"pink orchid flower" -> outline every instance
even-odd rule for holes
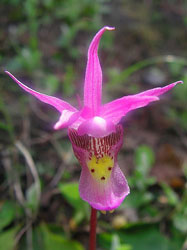
[[[117,156],[123,142],[123,127],[119,123],[122,117],[126,115],[130,111],[147,105],[151,102],[159,100],[158,96],[170,90],[181,81],[179,81],[163,87],[156,88],[133,95],[125,96],[105,104],[101,104],[102,90],[102,72],[98,56],[98,49],[100,38],[106,30],[112,30],[115,28],[105,26],[95,36],[92,41],[89,48],[84,87],[84,103],[82,109],[79,110],[68,103],[55,97],[46,95],[33,90],[23,84],[7,71],[6,72],[20,87],[43,102],[51,105],[57,109],[60,113],[59,121],[54,125],[54,129],[68,128],[68,134],[71,141],[74,152],[82,167],[79,188],[81,198],[89,203],[94,208],[98,210],[112,210],[118,207],[129,193],[129,187],[125,177],[118,165]]]

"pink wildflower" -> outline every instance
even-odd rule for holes
[[[74,152],[82,167],[79,189],[81,198],[86,201],[94,208],[100,210],[112,210],[118,207],[129,193],[129,187],[126,179],[119,167],[117,161],[117,156],[123,142],[123,128],[119,123],[122,117],[126,115],[130,111],[148,105],[150,102],[159,100],[158,96],[170,90],[181,81],[176,82],[161,88],[156,88],[134,95],[125,96],[103,105],[101,104],[102,90],[102,72],[97,53],[100,39],[103,33],[107,30],[115,29],[111,27],[103,27],[95,36],[91,43],[89,48],[84,87],[84,103],[83,108],[79,110],[63,100],[37,92],[28,87],[23,84],[7,71],[6,72],[19,86],[43,102],[51,105],[57,109],[60,113],[60,118],[54,126],[54,129],[68,128],[68,134],[71,141]]]

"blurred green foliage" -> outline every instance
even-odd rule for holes
[[[15,218],[15,205],[14,203],[9,201],[5,201],[1,206],[0,211],[0,231],[5,227],[9,225]]]
[[[45,226],[44,224],[40,226],[40,228],[44,242],[44,248],[47,250],[55,249],[58,250],[64,249],[69,250],[75,249],[76,250],[83,250],[83,248],[80,243],[79,243],[75,241],[69,240],[61,235],[55,234],[49,231],[49,230],[46,225]],[[38,247],[39,249],[41,245],[39,245]]]
[[[85,67],[87,47],[92,36],[98,29],[105,25],[116,25],[118,37],[114,41],[114,34],[110,33],[104,35],[101,44],[102,51],[100,57],[103,64],[108,65],[103,78],[108,83],[105,87],[108,96],[136,93],[143,88],[139,82],[149,85],[157,83],[163,84],[180,79],[187,83],[187,62],[183,52],[185,41],[182,40],[186,23],[186,18],[183,14],[183,5],[176,1],[149,1],[141,2],[124,0],[120,2],[107,0],[60,0],[0,0],[2,30],[0,37],[0,65],[1,71],[5,69],[15,73],[27,82],[35,82],[36,88],[50,95],[62,96],[66,99],[72,97],[72,102],[76,102],[75,96],[83,81],[83,71]],[[39,105],[35,101],[30,102],[11,81],[1,74],[0,91],[0,183],[0,249],[13,250],[37,250],[70,249],[81,250],[88,244],[89,205],[80,199],[78,189],[78,179],[81,172],[78,168],[65,132],[52,133],[52,124],[56,118],[55,114]],[[166,182],[159,182],[151,173],[156,160],[155,148],[144,144],[137,147],[132,154],[134,165],[128,180],[132,192],[113,215],[104,216],[99,214],[99,237],[98,241],[99,249],[124,250],[174,250],[185,249],[187,228],[187,192],[184,185],[180,190],[174,188]],[[166,109],[167,120],[173,121],[173,130],[185,136],[187,129],[187,85],[183,84],[174,89],[172,102]],[[29,165],[28,154],[34,161],[34,166],[40,176],[36,181]],[[28,152],[24,153],[16,146],[17,140],[21,140]],[[182,178],[187,181],[186,161],[182,167],[184,171]]]
[[[81,223],[84,219],[88,219],[89,217],[89,205],[81,199],[80,198],[79,192],[78,183],[68,183],[62,184],[63,183],[59,184],[59,188],[61,193],[72,207],[73,207],[74,211],[74,214],[72,218],[71,223],[72,223],[76,226]]]
[[[148,191],[149,187],[155,184],[156,181],[154,177],[150,177],[149,174],[154,162],[154,158],[155,158],[154,154],[151,148],[146,145],[141,145],[137,149],[136,148],[134,160],[135,158],[135,169],[131,177],[128,179],[129,185],[133,187],[134,189],[132,193],[132,194],[127,197],[125,206],[140,208],[140,207],[148,205],[154,198],[153,194],[152,193]]]
[[[7,230],[6,231],[1,233],[0,236],[0,242],[2,248],[2,245],[4,249],[10,250],[14,249],[14,241],[17,230],[14,228]]]
[[[132,226],[130,230],[125,229],[121,229],[116,233],[118,236],[123,248],[123,244],[127,244],[126,248],[129,249],[136,250],[134,249],[145,250],[151,249],[154,250],[160,249],[165,250],[171,250],[180,249],[181,243],[179,239],[178,244],[176,244],[175,240],[169,241],[166,237],[161,234],[159,230],[158,225],[147,224],[144,225],[136,225]],[[110,235],[109,233],[104,233],[99,237],[99,241],[103,249],[110,249],[113,235],[111,231]],[[127,246],[130,245],[130,247]]]

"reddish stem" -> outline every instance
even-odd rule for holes
[[[96,250],[96,234],[97,218],[97,210],[91,207],[90,225],[90,233],[89,246],[89,250]]]

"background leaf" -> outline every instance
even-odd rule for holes
[[[13,220],[15,217],[15,207],[13,202],[9,201],[5,201],[0,207],[0,231],[5,227],[9,225]]]
[[[14,248],[14,241],[15,235],[17,231],[16,227],[11,229],[4,232],[0,233],[0,249],[5,250],[13,250]]]
[[[41,227],[42,232],[43,234],[43,238],[44,242],[45,250],[65,250],[83,250],[83,248],[81,244],[75,241],[66,239],[66,238],[61,235],[55,234],[49,231],[46,225],[44,223]]]

